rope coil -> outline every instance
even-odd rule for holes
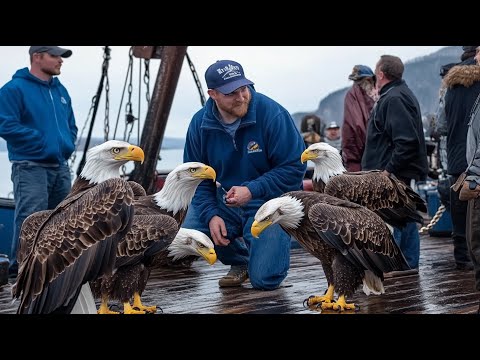
[[[426,227],[422,227],[419,231],[420,234],[424,234],[433,228],[438,222],[442,216],[446,209],[446,207],[442,204],[438,209],[436,213],[433,217],[430,222]]]

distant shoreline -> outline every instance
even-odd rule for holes
[[[162,143],[162,149],[166,150],[167,149],[183,149],[185,144],[185,138],[180,138],[170,137],[164,136]],[[103,138],[93,137],[90,142],[89,146],[91,147],[95,146],[104,142]],[[4,152],[7,151],[7,146],[5,140],[2,138],[0,138],[0,152]],[[78,146],[77,151],[83,151],[85,144],[85,138],[82,138]],[[130,143],[137,144],[137,139],[135,138],[130,139]]]

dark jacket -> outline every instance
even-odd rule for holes
[[[304,142],[291,116],[285,108],[266,96],[257,92],[249,85],[252,96],[247,114],[242,118],[234,137],[228,134],[213,112],[214,101],[210,98],[202,109],[195,114],[188,128],[184,153],[184,162],[201,162],[213,167],[217,175],[217,179],[227,191],[233,186],[247,186],[252,195],[252,200],[243,208],[246,214],[252,216],[264,202],[289,191],[301,189],[306,166],[300,162],[300,156],[305,148]],[[212,182],[203,181],[198,187],[192,205],[199,214],[200,220],[208,224],[212,217],[218,214],[215,186]]]
[[[428,172],[428,165],[421,113],[419,104],[415,96],[403,80],[395,80],[382,87],[379,99],[371,114],[368,125],[366,146],[362,161],[362,170],[385,170],[399,177],[406,179],[425,180]]]
[[[466,155],[466,142],[469,118],[472,108],[480,92],[480,66],[476,65],[471,65],[461,66],[462,65],[451,68],[443,80],[447,90],[445,97],[445,119],[447,127],[447,152],[448,174],[457,176],[463,172],[467,168]]]
[[[58,164],[65,163],[73,152],[77,134],[77,130],[70,97],[67,91],[57,78],[53,77],[50,81],[44,81],[32,75],[26,67],[17,71],[11,80],[0,89],[0,134],[7,142],[9,161],[17,161],[26,160],[44,163],[54,163]]]

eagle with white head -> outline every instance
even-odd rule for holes
[[[417,211],[427,212],[426,203],[414,190],[391,174],[387,176],[383,175],[380,170],[353,172],[347,172],[342,163],[342,159],[338,150],[327,143],[321,142],[310,145],[302,154],[301,162],[311,160],[314,164],[314,173],[312,179],[312,184],[315,191],[322,192],[332,196],[362,205],[373,211],[393,227],[403,227],[409,222],[423,223],[423,218]]]
[[[129,161],[144,161],[144,153],[141,148],[122,141],[111,140],[88,150],[85,165],[80,175],[75,181],[69,194],[54,210],[35,213],[29,216],[23,223],[20,236],[20,247],[18,255],[19,273],[12,290],[13,298],[21,298],[17,313],[45,314],[50,313],[70,313],[80,293],[82,285],[114,270],[117,244],[122,240],[129,230],[133,219],[133,204],[134,194],[129,184],[120,177],[119,168]]]
[[[320,260],[328,283],[328,289],[325,295],[309,297],[306,301],[308,305],[320,304],[323,309],[346,310],[355,308],[354,304],[346,302],[346,298],[352,296],[357,288],[363,283],[363,289],[366,294],[380,294],[384,292],[383,281],[383,274],[395,270],[408,270],[409,266],[393,238],[391,231],[380,217],[363,206],[322,193],[302,191],[293,191],[268,201],[260,207],[255,216],[255,220],[251,227],[251,232],[254,237],[258,237],[260,233],[273,224],[279,224],[288,234],[292,236],[308,251]],[[335,291],[339,296],[337,301],[333,301]]]
[[[125,244],[120,244],[117,254],[117,263],[121,264],[116,273],[111,276],[104,276],[91,283],[92,291],[97,298],[101,298],[102,302],[99,313],[116,313],[108,309],[108,300],[113,299],[121,301],[124,305],[124,313],[135,313],[156,312],[156,306],[144,306],[141,301],[141,295],[145,288],[152,268],[163,265],[167,262],[169,252],[167,248],[174,238],[183,221],[196,190],[201,181],[208,179],[215,181],[216,173],[213,168],[202,163],[190,162],[179,165],[169,173],[161,190],[155,194],[136,197],[134,203],[135,210],[134,227],[138,233],[143,228],[145,221],[154,222],[151,217],[166,217],[171,219],[167,228],[162,225],[163,231],[168,231],[169,242],[164,239],[161,247],[157,244],[154,251],[138,246],[134,247],[141,253],[136,253],[136,257],[132,257],[133,253],[127,253],[119,249]],[[209,263],[213,263],[213,255],[206,253],[200,253]],[[133,297],[133,308],[129,303]],[[177,229],[173,228],[172,222],[176,225]],[[196,258],[199,253],[194,253]],[[162,229],[158,229],[159,234]]]

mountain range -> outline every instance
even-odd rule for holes
[[[439,90],[441,83],[440,70],[441,66],[450,63],[456,63],[460,62],[460,57],[463,52],[461,46],[449,46],[441,49],[431,54],[425,56],[419,57],[405,63],[405,68],[403,78],[416,96],[419,102],[423,115],[434,114],[438,105],[439,97]],[[339,125],[343,124],[344,100],[346,93],[350,87],[346,87],[328,94],[325,98],[320,100],[318,108],[312,111],[300,112],[292,114],[299,129],[302,117],[308,114],[314,113],[320,117],[324,123],[335,121]],[[375,64],[364,64],[369,66],[373,69]]]
[[[418,57],[405,63],[405,68],[403,77],[418,99],[423,115],[435,114],[438,104],[441,79],[439,74],[441,66],[447,64],[460,62],[460,57],[462,53],[462,46],[451,46],[446,47],[426,56]],[[343,124],[344,102],[345,95],[350,87],[347,87],[334,91],[319,101],[318,107],[312,111],[299,112],[291,114],[299,128],[302,117],[308,114],[314,113],[320,117],[324,123],[334,121],[341,125]],[[164,137],[162,144],[162,149],[184,149],[185,138]],[[103,138],[91,138],[90,147],[97,145],[103,142]],[[6,142],[0,137],[0,151],[6,151]],[[79,150],[83,150],[85,140],[83,138],[78,147]],[[135,139],[131,139],[131,143],[135,144],[137,143]],[[373,68],[375,64],[366,64]],[[355,64],[352,61],[352,69]]]

